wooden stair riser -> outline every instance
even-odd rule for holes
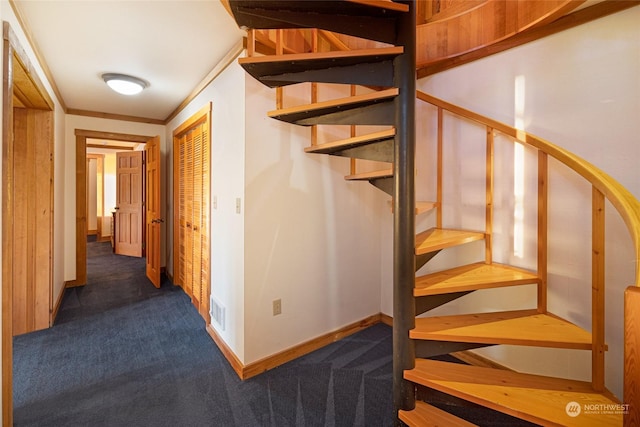
[[[231,1],[230,5],[238,26],[259,29],[318,28],[340,33],[387,43],[396,44],[396,26],[397,18],[400,12],[346,1],[284,1],[276,2],[270,1],[268,6],[263,1]]]

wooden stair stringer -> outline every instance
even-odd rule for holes
[[[498,264],[488,264],[480,262],[417,277],[415,283],[414,296],[418,297],[493,288],[533,284],[537,284],[541,281],[535,273],[514,267]]]
[[[238,60],[239,64],[251,75],[257,80],[271,88],[306,82],[352,84],[374,87],[389,87],[393,85],[393,59],[404,52],[402,47],[383,48],[294,54],[244,57]]]
[[[557,348],[591,350],[592,346],[591,334],[585,330],[563,319],[548,313],[540,313],[535,309],[498,312],[467,314],[416,318],[415,327],[409,333],[410,338],[424,340],[474,343],[485,344],[503,344]]]
[[[480,367],[422,359],[417,359],[415,368],[404,372],[404,378],[410,381],[495,410],[538,424],[548,426],[622,426],[622,414],[589,413],[585,409],[585,405],[612,405],[620,403],[609,391],[600,393],[593,390],[589,382],[527,374],[512,371]],[[568,406],[573,402],[581,405],[581,413],[576,417],[569,416]]]

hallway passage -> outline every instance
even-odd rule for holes
[[[278,426],[392,426],[393,409],[391,399],[392,378],[391,327],[380,324],[249,380],[240,381],[206,332],[204,322],[181,289],[172,285],[165,279],[160,289],[154,288],[144,275],[144,259],[112,255],[110,243],[88,243],[88,285],[67,290],[55,326],[50,329],[16,337],[14,341],[14,420],[16,426]]]

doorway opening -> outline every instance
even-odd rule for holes
[[[87,208],[87,147],[94,140],[128,142],[145,145],[147,149],[151,147],[156,154],[148,155],[148,157],[157,157],[156,163],[159,163],[159,137],[154,137],[142,135],[123,134],[89,130],[75,129],[76,139],[76,280],[67,282],[66,287],[84,286],[87,281],[87,237],[88,231]],[[148,226],[151,221],[151,233],[158,236],[151,236],[154,243],[146,246],[147,270],[150,270],[149,264],[153,265],[151,269],[153,274],[157,273],[157,281],[152,280],[155,286],[159,286],[160,275],[159,258],[159,245],[160,223],[159,208],[157,212],[152,213],[153,218],[145,218]],[[147,211],[154,199],[160,197],[151,194],[145,196]],[[151,192],[155,193],[156,186],[159,194],[159,185],[154,185]],[[148,183],[148,170],[144,181]],[[159,176],[152,179],[159,182]],[[144,186],[148,194],[148,186]]]

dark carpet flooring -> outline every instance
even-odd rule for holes
[[[17,337],[14,341],[14,418],[16,426],[355,426],[387,426],[392,424],[391,387],[391,335],[388,326],[378,325],[252,379],[240,381],[206,332],[204,322],[181,290],[165,281],[160,289],[154,288],[144,276],[144,260],[113,255],[109,243],[88,243],[88,285],[67,290],[54,328]]]
[[[240,381],[206,332],[204,322],[181,289],[173,286],[165,279],[160,289],[154,288],[144,275],[144,259],[112,255],[110,243],[88,243],[88,283],[85,287],[67,289],[54,328],[14,338],[14,426],[157,426],[184,427],[207,426],[241,427],[334,426],[393,426],[392,389],[392,353],[391,328],[381,323],[275,369],[245,381]],[[484,426],[514,426],[527,424],[436,393],[429,393],[426,400]]]

